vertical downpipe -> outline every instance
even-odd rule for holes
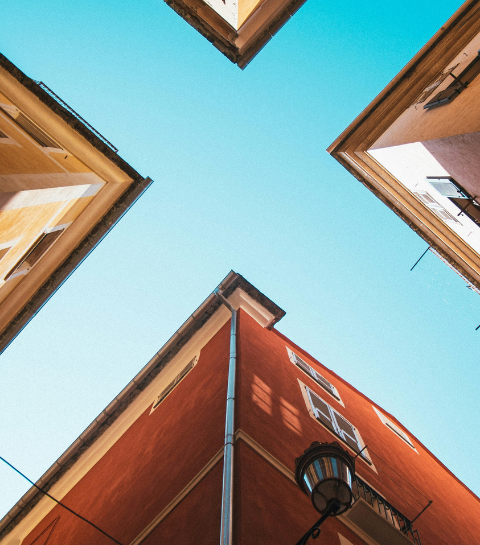
[[[214,292],[221,302],[230,310],[231,314],[230,353],[228,375],[225,428],[223,480],[222,499],[221,524],[220,545],[232,545],[233,527],[233,468],[234,446],[234,417],[235,395],[236,355],[236,331],[237,313],[235,309],[220,292],[217,288]]]

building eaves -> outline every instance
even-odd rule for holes
[[[127,408],[134,400],[152,381],[189,340],[201,329],[222,305],[213,291],[207,298],[127,386],[120,393],[36,483],[37,487],[47,491],[69,470],[86,450],[92,446],[95,442]],[[269,329],[284,316],[285,312],[239,274],[231,271],[217,287],[227,299],[237,289],[241,289],[271,313],[273,317],[269,325]],[[6,515],[0,522],[0,540],[12,530],[35,506],[44,495],[36,487],[32,487]]]
[[[480,0],[467,0],[440,29],[361,113],[326,150],[338,160],[338,154],[353,145],[355,147],[356,140],[360,139],[365,142],[373,143],[384,130],[385,126],[392,124],[411,103],[415,98],[432,80],[445,56],[453,57],[464,48],[473,35],[477,34],[480,29]],[[362,147],[366,149],[368,145]]]
[[[63,120],[80,135],[114,164],[135,181],[140,181],[144,178],[125,161],[104,141],[81,120],[76,116],[59,101],[46,91],[43,86],[25,74],[2,54],[0,52],[0,67],[4,69],[24,87],[33,94],[53,112]]]
[[[61,286],[112,229],[116,224],[153,182],[150,178],[142,178],[131,184],[89,233],[73,250],[63,262],[55,270],[9,323],[0,335],[0,356],[4,351],[29,322],[41,309]]]
[[[72,128],[84,139],[110,161],[128,175],[133,180],[128,187],[117,200],[106,212],[102,218],[56,269],[25,305],[21,309],[0,335],[0,355],[42,307],[108,233],[134,203],[146,190],[153,181],[149,178],[145,178],[134,169],[116,153],[115,148],[110,146],[79,116],[51,91],[47,92],[43,86],[27,76],[2,54],[0,54],[0,66]]]

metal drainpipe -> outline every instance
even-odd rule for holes
[[[222,492],[221,529],[220,540],[220,545],[232,545],[233,527],[233,467],[234,445],[234,417],[235,395],[236,357],[236,330],[237,314],[236,310],[220,292],[217,288],[214,292],[220,301],[231,311],[230,353],[228,375],[225,428],[224,449],[223,487]]]

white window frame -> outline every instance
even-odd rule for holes
[[[374,410],[384,425],[388,428],[396,435],[400,438],[411,448],[418,453],[413,443],[408,435],[398,426],[389,419],[383,414],[374,406],[372,405]]]
[[[463,224],[454,216],[443,206],[434,199],[428,192],[424,191],[419,191],[414,193],[421,202],[426,206],[440,219],[444,222],[454,223],[461,225]]]
[[[372,469],[376,472],[376,470],[364,442],[358,429],[345,418],[342,414],[332,407],[319,395],[299,380],[299,382],[307,408],[311,417],[336,437],[338,438],[351,450],[362,460]],[[332,423],[334,431],[325,425],[318,416],[317,412],[321,412],[315,407],[311,397],[313,395],[318,398],[327,406],[329,413],[327,417]],[[345,439],[345,432],[340,427],[337,422],[336,415],[338,415],[351,426],[356,438],[354,438],[359,450],[357,452]]]
[[[336,387],[329,381],[326,379],[317,371],[312,367],[302,358],[295,353],[290,349],[286,347],[289,358],[292,363],[306,375],[311,379],[318,385],[322,387],[325,392],[343,406],[345,406]],[[302,361],[302,365],[308,368],[311,372],[307,372],[299,363],[298,360]],[[324,383],[326,383],[331,387],[331,391],[326,387]]]

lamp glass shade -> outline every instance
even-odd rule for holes
[[[317,511],[323,514],[331,503],[335,502],[338,507],[334,515],[339,515],[351,507],[352,501],[352,481],[354,473],[354,465],[351,456],[335,444],[317,444],[308,449],[302,457],[297,460],[297,467],[296,478],[298,483],[304,491],[311,495],[313,505]]]
[[[329,456],[315,459],[306,469],[304,475],[304,481],[311,494],[312,502],[316,510],[323,513],[331,501],[335,501],[341,506],[336,514],[340,514],[350,507],[352,499],[352,477],[350,469],[341,459]]]

